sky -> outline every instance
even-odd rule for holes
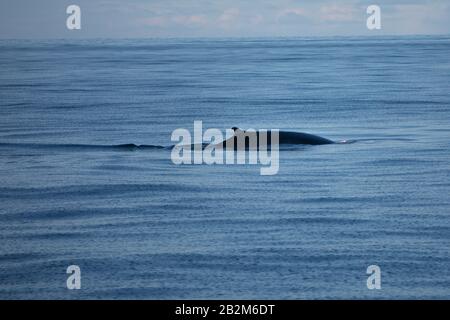
[[[286,37],[380,35],[450,34],[450,0],[214,0],[23,0],[0,0],[0,38],[126,38],[159,37]],[[66,26],[67,13],[66,8],[73,3],[81,8],[81,30],[68,30]],[[369,5],[378,5],[381,9],[381,30],[367,30],[366,23],[367,15],[366,10]]]

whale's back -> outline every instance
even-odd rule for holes
[[[278,131],[279,136],[278,143],[281,145],[316,145],[333,144],[333,141],[322,137],[306,133],[298,132]],[[228,146],[228,144],[234,146],[234,149],[237,149],[238,145],[238,137],[234,136],[222,142],[221,144],[224,148]],[[267,130],[267,140],[266,142],[269,146],[272,142],[272,132]],[[246,137],[244,141],[245,141],[245,149],[249,148],[249,137]],[[258,146],[261,146],[260,132],[256,132],[258,139]],[[246,134],[251,135],[250,132]],[[231,142],[232,139],[235,142]]]
[[[328,139],[318,136],[306,133],[298,132],[290,132],[282,131],[280,132],[279,133],[279,144],[296,144],[319,145],[330,144],[334,143],[334,142]]]

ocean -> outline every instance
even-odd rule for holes
[[[0,48],[0,299],[450,299],[450,36],[411,36],[407,37],[378,37],[185,39],[1,40]],[[336,141],[351,140],[355,143],[308,146],[280,151],[279,173],[275,175],[260,176],[260,165],[175,165],[171,159],[170,147],[172,132],[179,127],[193,130],[194,121],[202,121],[204,128],[276,129],[311,133]],[[81,290],[68,290],[66,268],[76,264],[81,270]],[[373,264],[381,269],[381,289],[368,290],[366,269]]]

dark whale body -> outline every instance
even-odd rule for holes
[[[299,132],[279,131],[279,145],[320,145],[331,144],[335,143],[334,141],[318,136],[306,133]],[[222,145],[225,149],[227,143],[230,139],[234,139],[234,147],[236,150],[237,144],[237,137],[235,136],[222,142]],[[271,131],[267,131],[267,144],[270,145],[271,143]],[[259,131],[255,131],[258,138],[258,145],[260,142],[259,135]],[[249,138],[246,138],[246,148],[248,148]],[[250,132],[245,134],[251,134]]]
[[[299,132],[279,131],[279,144],[296,144],[315,145],[319,145],[332,144],[335,142],[328,139],[318,136],[306,133]],[[270,132],[268,135],[268,141],[270,138]]]

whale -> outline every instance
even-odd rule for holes
[[[332,144],[337,143],[329,139],[316,135],[302,132],[284,131],[278,131],[278,145],[323,145]],[[252,135],[257,138],[257,144],[258,148],[261,146],[260,131],[244,131],[238,128],[234,127],[233,128],[235,135],[226,140],[215,146],[226,148],[232,148],[237,149],[239,138],[241,141],[245,141],[245,149],[249,149],[250,140]],[[267,138],[265,143],[270,146],[272,142],[272,131],[263,131]]]
[[[315,145],[319,145],[334,144],[335,142],[326,138],[319,136],[307,133],[301,132],[279,131],[279,144],[294,144]],[[270,138],[271,134],[269,130],[268,135],[268,140],[270,143]]]

